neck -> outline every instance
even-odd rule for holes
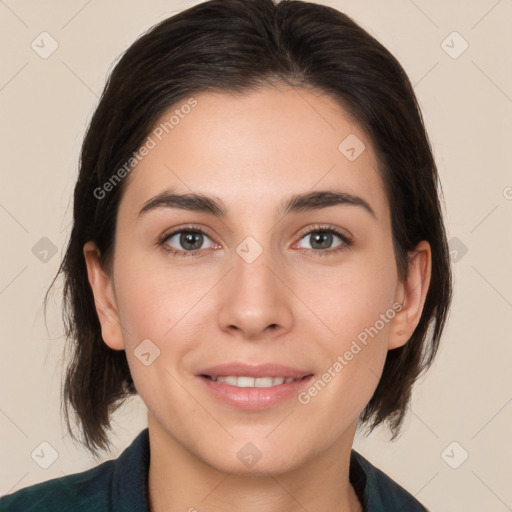
[[[341,436],[336,443],[325,452],[309,458],[298,467],[290,471],[282,472],[277,471],[261,473],[257,475],[244,475],[219,471],[189,451],[163,429],[150,413],[148,419],[151,454],[148,482],[150,512],[239,512],[254,512],[264,510],[268,512],[294,512],[330,510],[340,512],[361,512],[362,508],[354,490],[349,481],[350,454],[355,431],[355,426]]]

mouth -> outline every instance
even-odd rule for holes
[[[272,363],[253,365],[246,363],[234,362],[201,369],[195,376],[203,383],[204,390],[208,395],[221,403],[230,407],[246,411],[259,411],[268,410],[281,405],[293,403],[299,393],[315,379],[312,371],[305,369],[300,369]]]
[[[271,377],[266,377],[236,376],[215,376],[203,374],[200,376],[211,381],[222,383],[241,388],[269,388],[303,380],[311,376],[312,374],[297,378],[283,376]]]

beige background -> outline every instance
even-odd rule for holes
[[[512,416],[511,356],[512,298],[512,179],[510,151],[512,129],[511,0],[447,1],[443,0],[337,1],[324,2],[349,14],[397,56],[415,85],[442,177],[447,207],[446,219],[454,257],[455,297],[451,315],[436,364],[416,388],[404,435],[392,444],[384,429],[354,443],[357,449],[404,486],[434,512],[497,512],[512,510],[512,445],[510,439]],[[1,67],[0,71],[1,153],[0,223],[2,242],[0,273],[1,353],[0,437],[1,447],[0,493],[5,494],[34,483],[86,469],[98,464],[65,436],[60,414],[61,361],[63,345],[58,294],[54,296],[46,330],[42,308],[43,295],[55,273],[67,239],[73,189],[81,138],[115,59],[136,37],[156,22],[192,4],[184,1],[69,0],[65,1],[0,0]],[[104,459],[116,456],[145,425],[145,410],[139,399],[134,399],[114,418],[115,450]],[[58,42],[58,49],[45,60],[30,45],[45,30]],[[40,443],[48,442],[59,455],[48,469],[42,469],[30,456],[41,451]],[[40,246],[51,247],[46,236],[57,249],[41,260]],[[449,466],[461,463],[465,450],[470,455],[456,470]],[[458,58],[465,41],[470,45]]]

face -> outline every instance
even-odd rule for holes
[[[391,231],[390,209],[370,140],[332,98],[318,92],[281,87],[240,95],[206,93],[194,96],[193,108],[182,109],[173,124],[150,135],[156,144],[130,174],[118,212],[112,272],[108,275],[97,271],[92,244],[85,247],[89,276],[95,295],[104,341],[112,348],[125,350],[136,388],[148,409],[153,430],[207,464],[225,472],[279,472],[293,469],[344,444],[351,445],[357,419],[378,385],[387,351],[406,342],[414,327],[414,308],[421,310],[421,296],[406,303],[407,285],[398,278]],[[254,466],[244,463],[246,454],[261,457]],[[179,105],[161,119],[165,124]]]

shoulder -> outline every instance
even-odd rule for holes
[[[96,467],[86,471],[54,479],[27,487],[0,499],[0,512],[54,512],[62,510],[72,510],[78,512],[95,510],[110,510],[110,491],[114,469],[115,461],[111,460],[103,463]]]
[[[146,427],[121,454],[118,458],[104,462],[89,470],[55,479],[27,487],[0,499],[0,512],[59,512],[63,511],[84,512],[109,512],[115,510],[126,512],[148,512],[147,478],[150,458],[148,429]]]
[[[402,510],[406,510],[409,512],[427,512],[427,509],[407,491],[383,472],[372,464],[356,451],[352,450],[351,459],[350,480],[359,495],[365,506],[365,512],[378,512]]]

